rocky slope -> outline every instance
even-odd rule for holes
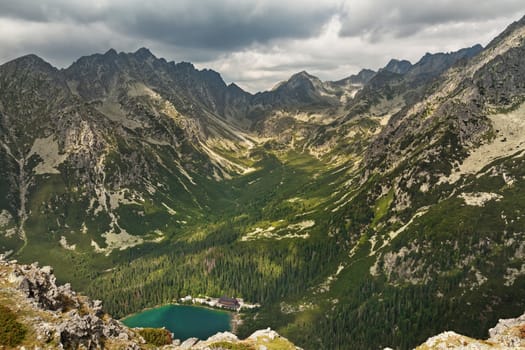
[[[271,91],[250,95],[234,85],[227,86],[218,73],[208,70],[196,70],[192,64],[167,62],[154,56],[149,50],[143,48],[128,54],[114,51],[82,57],[66,69],[58,70],[35,55],[25,56],[0,66],[0,87],[3,93],[0,99],[0,159],[2,163],[0,186],[6,194],[1,203],[2,227],[7,234],[2,249],[17,251],[33,240],[25,232],[42,236],[51,230],[66,249],[89,249],[107,254],[148,242],[160,241],[166,238],[165,226],[174,227],[187,220],[175,219],[172,214],[179,211],[192,215],[210,205],[207,192],[213,192],[213,182],[252,172],[257,158],[252,156],[251,150],[269,140],[282,147],[306,150],[316,157],[354,158],[363,152],[370,139],[381,127],[384,119],[405,105],[405,97],[385,98],[395,81],[406,79],[404,87],[423,74],[436,75],[460,59],[473,54],[473,49],[457,54],[427,56],[419,63],[400,72],[388,70],[392,63],[378,73],[367,70],[338,82],[324,82],[305,72],[298,73]],[[151,201],[162,219],[135,207]],[[130,225],[121,216],[142,215],[145,219]],[[88,232],[90,240],[83,238],[77,232]],[[365,142],[356,142],[356,133]],[[47,228],[39,230],[45,220]]]
[[[277,349],[300,349],[270,329],[257,331],[245,340],[239,340],[233,333],[219,333],[204,341],[193,338],[184,341],[174,340],[169,344],[158,347],[147,343],[141,335],[139,330],[128,328],[104,312],[100,301],[94,301],[73,291],[69,284],[58,286],[50,266],[40,267],[36,263],[31,265],[21,265],[14,261],[8,261],[0,254],[0,306],[6,307],[16,315],[17,321],[25,327],[25,336],[18,344],[10,346],[1,342],[4,338],[0,338],[0,348],[5,349],[15,348],[58,349],[148,349],[157,348],[179,350],[197,350],[226,349],[236,345],[248,349],[254,349],[261,345]],[[9,326],[6,324],[0,324],[1,329]]]
[[[109,317],[102,310],[100,301],[92,301],[75,293],[68,284],[58,286],[55,278],[50,267],[39,268],[37,264],[29,265],[19,265],[14,261],[6,261],[1,255],[0,260],[0,303],[16,314],[18,321],[27,327],[27,334],[20,346],[26,346],[51,349],[58,348],[72,349],[81,348],[92,349],[106,347],[111,348],[121,345],[125,348],[138,349],[140,342],[136,334]]]
[[[429,339],[423,344],[417,347],[416,350],[449,349],[473,349],[485,350],[494,349],[510,350],[513,349],[525,349],[525,314],[517,318],[511,319],[500,319],[497,325],[489,330],[490,337],[486,340],[478,340],[463,336],[453,332],[445,332]]]

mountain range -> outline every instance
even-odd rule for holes
[[[234,295],[262,305],[261,309],[244,313],[239,337],[269,326],[305,349],[367,349],[385,346],[408,348],[447,328],[482,338],[498,318],[519,316],[525,308],[524,177],[525,125],[525,18],[512,24],[484,48],[478,45],[450,53],[425,54],[417,63],[394,59],[377,72],[367,69],[338,81],[322,81],[303,70],[269,91],[251,94],[234,84],[227,85],[216,71],[196,69],[191,63],[171,63],[142,48],[133,53],[110,51],[80,58],[66,69],[58,69],[33,54],[0,65],[0,205],[0,249],[23,261],[52,265],[58,278],[90,296],[103,299],[110,314],[119,317],[188,295]]]

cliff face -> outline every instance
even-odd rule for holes
[[[9,334],[5,330],[12,325],[0,317],[0,328],[5,338],[0,337],[0,349],[22,348],[41,349],[120,349],[135,350],[160,348],[146,342],[140,331],[128,328],[103,311],[101,301],[92,300],[73,291],[69,284],[58,285],[51,266],[39,267],[36,263],[29,265],[20,265],[14,260],[9,262],[0,254],[0,307],[16,317],[13,334],[23,328],[24,338],[16,343],[2,343],[4,338],[9,339]],[[297,349],[294,345],[271,329],[254,332],[248,339],[240,341],[233,333],[219,333],[205,341],[191,338],[183,342],[175,340],[169,344],[159,347],[165,349],[215,349],[230,348],[236,344],[243,344],[247,350],[262,344],[273,344],[278,349]]]

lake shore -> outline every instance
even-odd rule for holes
[[[233,312],[231,316],[230,325],[231,333],[236,334],[237,334],[238,327],[243,323],[242,318],[240,313],[237,312]]]
[[[171,303],[152,308],[147,308],[142,311],[125,317],[120,320],[122,323],[131,328],[165,328],[174,334],[175,338],[183,340],[193,337],[204,340],[218,332],[230,331],[239,324],[239,318],[237,318],[235,313],[210,307],[193,305],[184,305]]]

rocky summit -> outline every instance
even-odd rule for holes
[[[268,91],[251,94],[234,84],[226,84],[219,73],[184,62],[169,62],[144,48],[128,53],[113,50],[80,58],[62,70],[31,54],[0,65],[0,251],[24,264],[52,265],[56,279],[48,268],[2,262],[8,279],[1,293],[21,299],[5,304],[27,327],[25,338],[21,332],[16,339],[45,339],[55,345],[95,347],[120,341],[141,346],[140,337],[165,338],[166,334],[147,331],[139,336],[103,314],[99,304],[77,296],[67,284],[90,298],[104,300],[105,310],[117,318],[188,296],[236,297],[261,308],[241,312],[235,337],[247,338],[256,331],[270,327],[304,349],[342,349],[411,348],[448,329],[467,335],[465,339],[447,332],[422,347],[484,338],[498,320],[517,317],[525,308],[525,135],[525,18],[511,24],[485,47],[478,45],[447,53],[428,53],[414,63],[395,57],[378,71],[366,69],[336,81],[324,81],[303,70]],[[17,307],[46,312],[28,318]],[[269,330],[264,336],[282,339]],[[85,326],[98,331],[84,333]],[[53,329],[44,326],[53,320]]]

